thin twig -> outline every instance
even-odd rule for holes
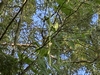
[[[0,42],[4,36],[11,25],[20,12],[23,8],[27,2],[29,0],[25,0],[25,2],[24,3],[20,9],[13,18],[7,26],[5,30],[1,36],[0,39]]]

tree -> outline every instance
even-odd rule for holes
[[[94,75],[100,74],[99,70],[100,68],[100,64],[99,66],[100,60],[100,52],[99,54],[100,46],[99,48],[100,43],[99,38],[100,40],[99,28],[100,30],[98,14],[99,15],[100,0],[96,0],[91,1],[87,0],[38,0],[2,0],[0,4],[0,34],[0,71],[1,75],[50,75],[48,74],[57,75],[65,75],[84,74],[82,73]]]

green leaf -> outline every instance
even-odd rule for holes
[[[75,49],[75,45],[73,41],[69,41],[68,44],[69,45],[71,49]]]
[[[28,58],[24,60],[25,63],[30,64],[32,61],[32,59]]]
[[[95,0],[96,3],[100,4],[100,0]]]
[[[61,5],[61,11],[67,15],[69,15],[73,10],[73,6],[74,8],[73,4],[69,3],[69,0],[66,2],[68,3],[64,2],[66,3],[62,3],[65,1],[61,0],[57,0],[58,4]],[[62,4],[63,4],[63,5],[62,6]]]
[[[47,56],[48,54],[48,49],[42,49],[38,51],[39,55],[42,56]]]
[[[67,9],[66,7],[62,7],[61,10],[61,11],[67,15],[69,15],[71,13],[71,9]]]
[[[57,30],[59,26],[58,23],[55,23],[55,25],[53,25],[53,27],[56,31]]]
[[[64,1],[62,0],[57,0],[57,3],[61,5]]]

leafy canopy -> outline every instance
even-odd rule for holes
[[[100,74],[100,64],[100,35],[99,30],[100,32],[99,19],[98,17],[100,12],[99,10],[100,6],[100,0],[48,0],[2,0],[0,4],[0,74],[3,75],[47,75],[51,74],[56,75],[68,75],[79,74],[83,75],[84,72],[84,74],[95,75]]]

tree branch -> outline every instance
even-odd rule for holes
[[[28,47],[32,47],[36,48],[38,47],[32,44],[24,44],[16,43],[16,45],[17,46]],[[15,44],[13,43],[4,43],[0,44],[0,45],[5,46],[9,46],[7,45],[11,46],[14,46]]]
[[[5,30],[1,36],[0,39],[0,42],[4,36],[11,25],[20,12],[23,8],[27,2],[29,0],[25,0],[24,3],[20,9],[13,18],[7,26]]]
[[[93,63],[98,60],[98,59],[100,56],[98,56],[92,61],[84,60],[76,61],[70,62],[73,63]]]

